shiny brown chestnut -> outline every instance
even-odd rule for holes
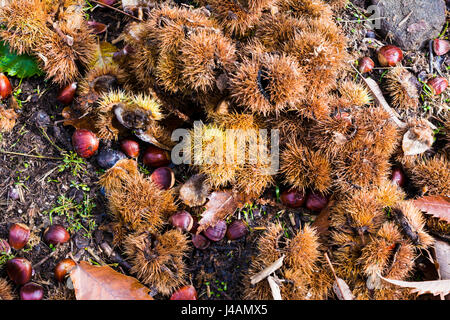
[[[302,191],[295,189],[289,189],[291,190],[286,190],[281,194],[280,199],[282,203],[288,207],[293,208],[298,208],[302,206],[305,202],[306,198],[304,193]]]
[[[318,212],[325,208],[327,206],[329,199],[328,197],[322,194],[318,193],[309,193],[306,199],[306,208],[312,211]]]
[[[220,220],[213,226],[211,226],[207,228],[204,232],[204,234],[209,240],[217,242],[223,239],[225,235],[227,230],[227,226],[225,221],[224,220]]]
[[[439,95],[445,91],[448,86],[448,81],[446,78],[442,77],[437,77],[430,79],[427,83],[428,85],[431,89],[433,95]]]
[[[44,290],[42,286],[38,284],[33,282],[29,282],[24,285],[20,288],[20,299],[23,300],[42,300],[44,295]]]
[[[364,57],[359,60],[359,64],[358,68],[359,70],[362,74],[367,73],[372,71],[375,65],[374,61],[369,57]]]
[[[398,64],[403,58],[403,54],[402,50],[398,47],[393,45],[385,45],[378,50],[378,60],[380,64],[384,67],[392,67]]]
[[[433,44],[433,48],[436,55],[440,56],[445,54],[449,52],[450,50],[450,41],[442,39],[434,39]]]
[[[187,286],[182,287],[177,290],[171,295],[170,300],[197,300],[197,293],[195,288],[191,285],[187,285]]]
[[[241,220],[234,220],[228,227],[226,232],[226,236],[228,240],[236,240],[240,239],[248,234],[249,231],[247,225]]]
[[[58,244],[62,244],[70,240],[70,234],[62,225],[56,224],[53,225],[49,226],[44,232],[43,236],[44,240],[47,244],[57,245]]]
[[[59,93],[57,97],[57,100],[61,103],[65,105],[66,105],[70,104],[73,100],[77,89],[77,82],[72,82],[72,83],[63,88]]]
[[[162,167],[158,168],[152,173],[150,177],[152,181],[156,184],[163,190],[167,190],[173,187],[175,183],[175,177],[174,173],[172,169],[168,167]]]
[[[7,240],[4,239],[0,239],[0,255],[7,255],[11,253],[11,248]]]
[[[76,266],[76,262],[72,259],[71,258],[67,258],[62,260],[61,260],[56,266],[54,270],[54,275],[57,281],[62,282],[65,278],[68,273]]]
[[[72,144],[75,151],[80,157],[84,158],[88,158],[93,156],[97,150],[99,146],[99,140],[95,134],[91,131],[86,129],[77,129],[72,136]]]
[[[202,250],[203,250],[209,247],[210,243],[210,240],[201,234],[193,234],[192,237],[192,242],[195,248]]]
[[[192,215],[188,212],[184,210],[176,213],[169,218],[169,223],[170,223],[179,230],[182,231],[189,231],[192,229],[194,222]]]
[[[123,152],[129,157],[133,158],[137,158],[139,154],[140,150],[139,144],[134,140],[130,139],[125,139],[121,141],[120,146]]]
[[[27,243],[30,236],[30,229],[25,225],[21,223],[16,223],[12,224],[9,230],[9,236],[8,240],[11,247],[17,250],[19,250],[23,248]]]
[[[165,150],[159,148],[155,146],[152,145],[148,147],[144,153],[143,158],[143,162],[146,166],[153,167],[158,167],[167,166],[171,161],[170,154]]]
[[[24,258],[18,257],[11,259],[6,262],[6,271],[10,279],[15,283],[19,285],[25,284],[25,283],[29,282],[32,276],[32,267],[31,262]]]
[[[391,180],[395,185],[396,183],[399,187],[403,187],[405,183],[406,179],[405,174],[401,168],[397,167],[394,167],[392,171]]]
[[[12,92],[12,87],[10,82],[6,75],[4,73],[0,73],[0,96],[3,100],[4,99],[10,96]]]

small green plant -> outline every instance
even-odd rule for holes
[[[93,218],[92,211],[96,205],[89,196],[90,195],[84,194],[83,201],[79,203],[70,198],[63,195],[58,198],[57,202],[57,206],[49,211],[44,211],[44,214],[49,214],[50,223],[53,223],[53,215],[64,216],[68,224],[69,224],[68,231],[75,232],[82,230],[85,231],[83,235],[89,238],[92,237],[92,233],[96,227],[96,223]]]
[[[0,254],[0,266],[1,266],[7,262],[9,260],[15,257],[13,254]]]
[[[74,177],[78,176],[78,173],[81,172],[87,173],[87,171],[85,167],[86,163],[85,160],[72,151],[67,152],[63,151],[62,154],[63,157],[62,162],[58,167],[58,172],[62,172],[69,169]]]

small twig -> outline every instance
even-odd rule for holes
[[[429,43],[429,66],[430,70],[429,71],[431,75],[433,72],[434,66],[433,59],[434,61],[433,46],[433,40],[430,40]]]
[[[274,300],[283,300],[281,294],[280,288],[274,277],[270,276],[269,275],[267,279],[271,289],[272,295]]]
[[[46,262],[48,259],[52,257],[56,254],[57,250],[52,251],[49,255],[48,255],[38,262],[31,267],[34,269],[39,266]]]
[[[101,6],[103,6],[116,11],[128,16],[139,21],[142,21],[142,19],[140,19],[121,10],[112,6],[100,2],[95,0],[90,0],[93,2]]]
[[[60,160],[64,159],[62,158],[57,157],[45,156],[37,155],[27,154],[16,152],[7,151],[2,149],[0,149],[0,153],[15,155],[20,156],[37,158],[44,159]]]
[[[260,272],[255,275],[251,277],[251,284],[254,285],[268,277],[268,276],[277,270],[282,267],[284,258],[285,258],[285,254],[283,256],[270,265]]]
[[[410,17],[412,15],[413,11],[412,11],[398,24],[398,28],[400,28],[405,22],[406,24],[406,22]]]
[[[85,249],[99,264],[103,266],[107,265],[102,259],[95,254],[91,248],[87,247]]]

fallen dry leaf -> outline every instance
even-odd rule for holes
[[[442,280],[450,280],[450,246],[448,243],[435,239],[434,248],[436,256],[437,263],[439,264],[439,270],[440,276]]]
[[[398,286],[406,288],[412,288],[411,293],[416,293],[419,295],[429,293],[433,294],[434,296],[439,295],[445,296],[450,293],[450,280],[441,280],[429,281],[413,282],[403,281],[385,278],[378,274],[382,280]]]
[[[95,126],[94,120],[91,115],[87,115],[83,117],[78,117],[74,111],[69,107],[65,107],[62,112],[61,114],[64,119],[63,124],[66,126],[72,126],[76,128],[77,129],[86,129],[91,131],[95,133],[98,131],[96,127]]]
[[[113,57],[114,53],[118,51],[118,48],[112,44],[108,42],[100,42],[97,46],[95,55],[95,59],[91,62],[90,67],[100,67],[100,68],[110,64],[115,64],[114,60],[113,62]]]
[[[214,226],[218,220],[225,219],[229,215],[234,213],[236,209],[240,206],[243,199],[239,194],[234,193],[231,191],[215,191],[209,196],[209,200],[206,204],[205,208],[206,210],[202,213],[202,217],[199,222],[199,226],[197,230],[197,234],[204,230],[210,226]]]
[[[450,223],[450,198],[443,196],[426,196],[413,200],[415,206],[420,209],[425,213]]]
[[[320,212],[312,224],[312,226],[316,228],[319,239],[322,242],[326,242],[326,239],[329,233],[329,229],[330,221],[329,219],[330,215],[330,209],[334,206],[335,200],[330,200],[327,206],[322,210]]]
[[[336,279],[333,285],[333,290],[340,301],[341,300],[354,300],[354,297],[351,290],[347,284],[344,280],[338,277],[336,277]]]
[[[190,207],[201,206],[206,202],[210,192],[211,187],[206,181],[206,175],[200,174],[196,174],[189,178],[181,187],[179,191],[179,197],[184,203]]]
[[[75,291],[76,299],[79,300],[154,300],[148,293],[150,289],[141,284],[138,280],[120,273],[107,266],[94,266],[82,260],[71,272],[70,275]]]
[[[402,142],[402,149],[405,155],[408,156],[417,155],[422,153],[430,149],[434,141],[433,130],[429,127],[421,126],[419,127],[412,127],[404,134]]]

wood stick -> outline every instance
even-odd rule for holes
[[[281,294],[280,288],[276,281],[274,277],[270,276],[268,276],[267,280],[268,280],[270,288],[271,288],[272,295],[274,300],[283,300]]]
[[[283,261],[285,257],[285,255],[283,255],[283,256],[267,267],[263,270],[257,274],[251,277],[251,284],[254,285],[268,277],[268,276],[277,270],[283,265]]]

